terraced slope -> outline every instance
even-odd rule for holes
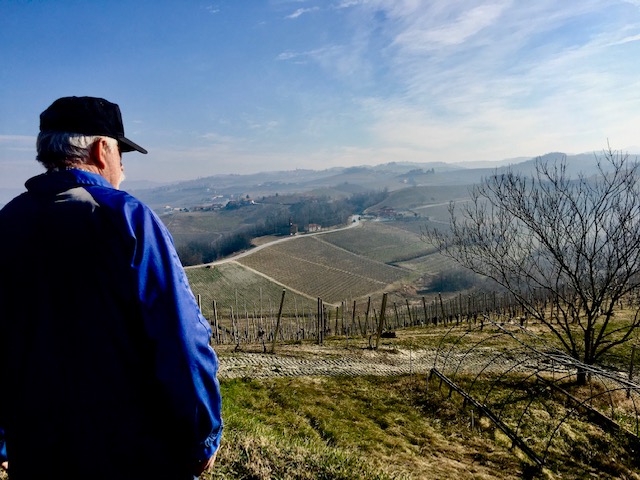
[[[242,258],[238,262],[261,273],[312,297],[318,297],[328,303],[338,303],[343,300],[355,298],[385,289],[389,285],[400,280],[406,275],[407,271],[359,256],[315,237],[302,237],[288,242],[274,245]]]
[[[413,226],[423,224],[419,222],[364,222],[359,229],[351,229],[324,235],[322,239],[339,247],[378,262],[391,263],[419,257],[432,252],[433,248],[421,240],[419,233],[413,232],[397,226],[407,224]]]
[[[186,272],[191,287],[195,295],[201,295],[201,310],[208,319],[212,319],[213,309],[213,301],[216,301],[221,316],[228,316],[231,308],[242,316],[248,311],[252,314],[276,315],[282,295],[283,286],[276,283],[234,262],[217,265],[209,269],[203,266],[187,268]],[[305,297],[290,291],[286,291],[284,312],[295,311],[299,312],[315,310],[316,306],[315,299]]]

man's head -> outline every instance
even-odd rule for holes
[[[113,160],[115,152],[120,158],[122,152],[138,151],[147,154],[146,150],[125,137],[123,124],[119,106],[104,99],[93,97],[64,97],[57,100],[40,115],[40,132],[37,143],[38,159],[48,170],[76,166],[90,166],[98,168],[98,172],[115,185],[113,181],[105,175],[114,166],[103,162]]]

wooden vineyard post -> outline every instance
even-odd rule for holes
[[[345,335],[346,343],[346,347],[348,350],[349,346],[349,329],[347,325],[345,325],[345,319],[346,301],[342,301],[341,303],[342,309],[341,317],[342,329],[344,335]]]
[[[399,326],[400,321],[399,319],[399,315],[396,302],[393,302],[394,311],[395,315],[395,327],[393,328],[398,328]]]
[[[384,293],[383,295],[381,308],[377,331],[375,349],[378,349],[383,327],[385,317],[385,313],[387,300],[387,293]]]
[[[422,302],[424,313],[424,324],[425,326],[428,324],[428,320],[427,309],[426,300],[424,296],[422,296]]]
[[[409,304],[409,300],[405,298],[408,315],[409,321],[409,326],[413,326],[413,322],[411,313],[411,309]],[[406,322],[405,325],[406,327]]]
[[[351,324],[351,328],[352,330],[355,329],[356,311],[356,302],[354,299],[353,304],[352,317]],[[358,319],[358,323],[360,323],[359,320],[359,316]],[[361,331],[361,326],[360,329]]]
[[[317,325],[318,345],[322,345],[323,341],[323,308],[322,301],[318,296],[317,301]]]
[[[232,335],[233,339],[233,342],[237,345],[239,345],[239,340],[237,336],[237,330],[236,321],[234,313],[233,306],[230,307],[231,330]]]
[[[282,313],[284,300],[286,291],[287,290],[283,289],[282,292],[281,300],[278,313],[275,330],[274,332],[271,350],[271,353],[275,353],[275,348],[277,337],[280,327]]]
[[[246,323],[245,330],[245,341],[250,342],[252,341],[250,333],[251,332],[250,325],[250,320],[247,308],[246,307],[246,302],[244,306],[245,320],[245,325]]]
[[[217,344],[221,343],[220,342],[220,337],[218,324],[217,311],[217,305],[215,300],[214,299],[212,303],[213,315],[213,325],[214,337],[215,339]]]
[[[365,331],[363,332],[363,336],[366,336],[366,330],[368,330],[369,326],[369,318],[371,303],[371,298],[369,295],[368,300],[367,307],[365,315]]]

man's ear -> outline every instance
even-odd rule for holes
[[[108,147],[107,143],[105,139],[100,139],[92,144],[91,149],[92,160],[95,166],[102,170],[106,169],[106,150]]]

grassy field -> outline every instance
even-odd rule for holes
[[[472,429],[472,416],[455,397],[448,398],[437,391],[427,391],[424,379],[404,375],[400,377],[326,378],[286,378],[266,380],[239,379],[222,382],[226,431],[215,471],[203,477],[211,479],[426,479],[510,479],[533,478],[531,465],[488,420],[476,418]],[[571,479],[594,478],[639,478],[633,459],[609,436],[589,423],[574,419],[565,428],[567,438],[581,438],[583,442],[561,442],[550,455],[549,467],[534,477]],[[560,414],[563,407],[559,401],[545,404]],[[540,416],[549,416],[548,411],[539,411]]]
[[[421,231],[428,222],[420,218],[412,218],[403,220],[376,222],[363,222],[359,227],[327,233],[319,236],[302,236],[251,254],[238,261],[247,269],[228,265],[205,270],[200,267],[188,268],[188,276],[194,293],[201,295],[203,311],[208,318],[211,314],[213,301],[227,309],[232,306],[236,310],[249,311],[268,308],[269,301],[277,307],[283,287],[289,290],[286,301],[294,304],[285,306],[285,310],[294,311],[298,308],[314,308],[316,298],[321,298],[325,303],[337,305],[344,301],[362,300],[371,295],[377,295],[384,291],[399,295],[396,300],[401,301],[408,295],[418,299],[415,292],[422,290],[428,279],[442,271],[454,268],[452,262],[434,253],[433,247],[421,240]],[[225,232],[233,230],[251,219],[226,212],[182,212],[174,215],[167,215],[162,218],[173,231],[177,243],[185,243],[192,240],[211,241]],[[256,245],[279,237],[266,237],[254,240]],[[216,233],[209,233],[215,225]],[[250,268],[262,274],[257,276]]]
[[[391,377],[315,377],[259,379],[244,378],[222,381],[226,431],[216,470],[204,478],[217,479],[436,479],[515,479],[519,478],[564,479],[600,478],[640,479],[637,461],[616,436],[606,432],[583,416],[569,415],[559,430],[549,450],[544,470],[536,470],[530,460],[488,419],[464,403],[461,396],[450,393],[433,381],[428,386],[424,375],[406,375]],[[502,416],[518,423],[524,403],[529,407],[521,434],[534,449],[545,449],[551,431],[569,412],[566,398],[547,392],[538,397],[531,397],[532,381],[524,381],[521,374],[513,372],[490,384],[499,403]],[[381,348],[389,354],[409,346],[416,351],[421,348],[434,348],[447,328],[434,329],[416,328],[398,332],[398,338],[384,340]],[[605,412],[610,401],[615,401],[621,410],[633,415],[634,407],[621,393],[615,397],[603,397],[600,406]],[[478,331],[466,339],[467,346],[492,333]],[[568,381],[563,385],[576,396],[581,396],[580,388]],[[345,347],[340,339],[328,339],[327,346],[336,341],[335,354]],[[366,348],[363,340],[360,345],[353,339],[350,349]],[[499,348],[509,348],[509,339],[505,337]],[[593,394],[594,385],[581,393]],[[293,354],[284,348],[283,355]]]
[[[365,378],[304,378],[261,380],[241,379],[222,382],[226,431],[215,473],[204,477],[214,479],[391,479],[412,478],[435,479],[456,478],[461,479],[521,479],[522,462],[503,445],[496,445],[490,435],[483,436],[463,427],[466,422],[443,418],[437,411],[443,409],[426,396],[424,381],[414,377],[383,378],[369,377]]]
[[[619,438],[606,432],[583,416],[569,415],[551,447],[544,470],[534,470],[531,462],[487,417],[481,416],[457,395],[431,381],[428,388],[425,375],[400,376],[312,377],[258,379],[246,378],[221,380],[225,429],[222,445],[214,471],[200,477],[207,480],[332,479],[357,480],[374,479],[473,480],[537,478],[542,479],[640,479],[638,459],[624,448]],[[533,427],[523,431],[528,441],[537,448],[545,445],[551,426],[568,414],[565,399],[548,392],[540,398],[531,397],[531,385],[515,372],[504,376],[492,386],[496,397],[505,399],[503,416],[518,419],[518,403],[529,403]],[[397,338],[386,338],[381,345],[382,354],[393,355],[410,346],[414,351],[434,348],[449,329],[445,327],[429,328],[421,327],[399,331]],[[326,340],[327,353],[305,350],[304,355],[346,355],[366,348],[366,340],[353,341],[347,351],[342,339]],[[613,400],[622,412],[633,414],[635,407],[621,394],[601,398],[604,411]],[[459,348],[477,343],[492,332],[475,330]],[[279,348],[279,355],[290,356],[297,345]],[[579,388],[567,381],[564,386],[577,396],[582,395]],[[231,346],[219,353],[222,363],[226,356],[236,354]],[[504,337],[503,344],[493,344],[498,349],[508,348],[509,337]],[[149,478],[163,466],[150,467]],[[594,385],[586,388],[584,394],[593,394]],[[8,478],[0,472],[0,480]]]

